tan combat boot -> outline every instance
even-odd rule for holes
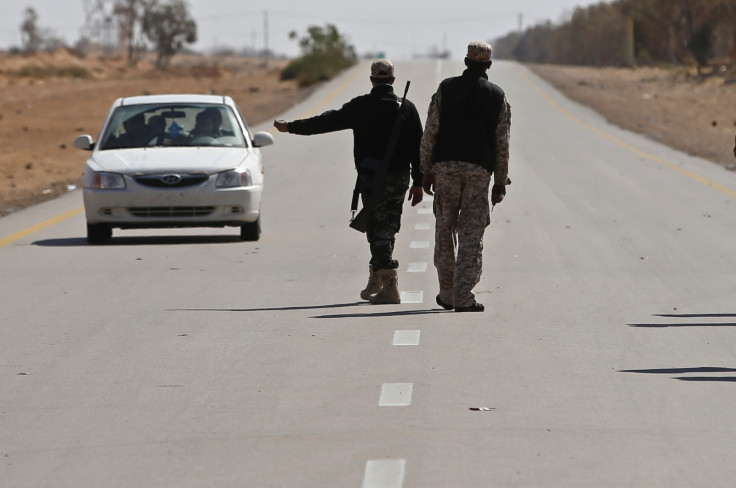
[[[365,300],[369,300],[370,298],[381,290],[381,280],[379,274],[373,270],[373,266],[369,265],[369,275],[368,282],[365,289],[360,292],[361,299]]]
[[[382,288],[378,293],[370,298],[370,302],[373,304],[401,304],[399,289],[398,288],[398,280],[397,271],[394,269],[383,269],[378,271],[378,274],[381,280]]]

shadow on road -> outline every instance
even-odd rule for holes
[[[676,368],[654,369],[628,370],[621,370],[618,372],[633,373],[660,374],[676,374],[699,373],[717,373],[736,372],[736,368],[712,367],[695,367],[691,368]]]
[[[689,382],[736,382],[736,376],[714,376],[715,373],[736,373],[736,368],[718,367],[692,367],[690,368],[664,368],[619,370],[619,372],[626,373],[654,374],[677,375],[692,374],[698,376],[671,376],[674,380]],[[736,322],[683,322],[673,323],[648,323],[626,324],[630,327],[645,328],[672,328],[691,327],[736,327]],[[719,319],[736,317],[736,313],[697,313],[695,314],[654,314],[655,317],[682,319]]]
[[[86,238],[68,238],[50,239],[35,241],[32,244],[36,246],[47,247],[97,247],[120,246],[155,245],[207,244],[232,243],[244,243],[239,236],[219,235],[205,236],[207,235],[196,235],[184,236],[180,235],[178,236],[146,236],[124,237],[114,237],[106,243],[101,245],[92,245],[88,244]]]
[[[631,327],[644,328],[658,328],[681,327],[736,327],[736,323],[725,323],[707,322],[705,323],[675,323],[659,324],[653,323],[631,324],[626,324]]]
[[[252,312],[275,311],[311,310],[316,309],[321,309],[338,308],[358,306],[367,304],[364,302],[352,302],[350,303],[320,305],[298,306],[275,307],[257,308],[220,308],[178,309],[170,309],[167,311],[193,311],[216,312]]]
[[[375,307],[367,302],[353,302],[351,303],[330,304],[322,305],[294,306],[278,307],[252,308],[228,308],[170,309],[167,311],[212,312],[258,312],[281,311],[309,310],[330,309],[352,307]],[[371,313],[367,312],[357,313],[347,313],[313,316],[309,318],[326,318],[330,319],[341,318],[367,318],[416,315],[443,313],[445,310],[435,309],[423,310],[377,311]]]
[[[736,313],[714,313],[710,314],[655,314],[654,316],[660,317],[677,318],[721,318],[736,317]]]
[[[631,327],[646,328],[658,328],[681,327],[736,327],[736,323],[732,322],[679,322],[675,323],[644,323],[626,324]],[[684,319],[695,318],[699,319],[708,318],[732,318],[736,317],[736,313],[704,313],[700,314],[654,314],[653,317],[674,318],[680,318]]]
[[[694,367],[692,368],[677,368],[655,369],[627,370],[621,370],[618,372],[629,373],[658,374],[686,374],[690,373],[694,374],[703,373],[736,373],[736,368],[712,367]],[[736,382],[736,376],[673,376],[672,379],[681,381],[692,382]]]

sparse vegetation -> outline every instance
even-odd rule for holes
[[[329,24],[324,27],[315,26],[309,27],[306,35],[299,39],[301,55],[289,63],[282,72],[281,79],[286,80],[296,79],[302,87],[333,78],[340,72],[356,64],[358,59],[354,48],[338,30],[334,25]],[[290,38],[295,40],[298,36],[297,32],[291,32]]]
[[[60,78],[72,78],[85,79],[91,76],[89,71],[87,68],[80,66],[25,66],[9,74],[20,77],[25,77],[43,79],[55,77]]]
[[[736,3],[732,0],[617,0],[610,2],[603,2],[584,8],[576,8],[568,20],[558,25],[547,23],[510,34],[494,41],[495,56],[526,62],[591,66],[627,66],[661,64],[698,66],[697,70],[736,63]]]
[[[153,43],[156,53],[156,65],[159,69],[168,67],[172,56],[182,50],[185,43],[194,43],[197,39],[197,27],[195,21],[190,17],[187,4],[184,0],[172,0],[167,4],[159,4],[155,2],[146,9],[142,22],[142,32]]]

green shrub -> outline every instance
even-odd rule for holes
[[[354,47],[347,42],[334,25],[329,24],[324,28],[315,26],[309,27],[307,35],[301,38],[299,42],[302,53],[299,57],[293,60],[282,70],[281,79],[286,80],[296,79],[301,87],[308,86],[315,83],[331,79],[342,71],[356,64],[357,58]],[[298,36],[293,32],[289,35],[293,39]]]
[[[15,76],[37,78],[63,77],[78,78],[90,78],[90,73],[86,68],[78,66],[52,67],[52,66],[43,67],[35,66],[26,66],[14,72]]]

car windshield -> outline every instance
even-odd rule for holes
[[[110,121],[100,139],[100,150],[148,147],[191,146],[246,147],[243,133],[232,110],[228,106],[211,104],[150,104],[142,105],[121,106],[115,109]]]

